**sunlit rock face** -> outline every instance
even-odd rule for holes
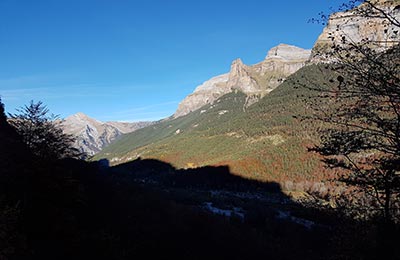
[[[365,3],[351,10],[344,12],[339,12],[331,15],[327,25],[317,40],[312,50],[307,50],[294,46],[285,44],[281,44],[269,50],[265,59],[257,64],[249,66],[244,64],[240,58],[233,61],[229,72],[213,78],[205,82],[196,88],[194,92],[188,96],[180,103],[178,108],[174,115],[175,118],[185,115],[215,101],[222,96],[233,91],[240,91],[246,94],[251,101],[248,105],[254,103],[280,85],[287,77],[295,72],[309,62],[313,63],[318,62],[329,62],[334,59],[330,54],[333,44],[342,44],[344,36],[347,42],[352,42],[356,43],[367,42],[373,46],[376,50],[384,50],[398,43],[400,39],[400,29],[384,19],[377,17],[366,17],[360,14],[369,8]],[[400,20],[400,0],[377,0],[372,2],[382,11],[388,14],[399,22]]]
[[[230,72],[215,77],[205,82],[196,88],[194,92],[185,98],[179,105],[174,117],[180,117],[198,109],[206,104],[210,104],[222,96],[233,91],[240,91],[246,94],[253,103],[271,91],[284,81],[287,77],[305,65],[311,54],[311,50],[305,50],[295,46],[284,44],[280,44],[269,51],[265,59],[261,62],[257,64],[249,66],[244,64],[241,59],[234,60],[231,65]]]
[[[229,93],[231,90],[227,87],[227,83],[229,76],[228,74],[224,74],[214,77],[200,85],[195,89],[193,93],[189,95],[180,103],[178,108],[173,117],[178,117],[183,116],[193,111],[198,109],[206,104],[209,104],[213,102],[217,99],[225,94]]]
[[[351,43],[360,44],[365,44],[378,51],[382,51],[391,47],[399,43],[400,35],[399,28],[391,23],[388,19],[383,17],[381,11],[388,15],[392,19],[400,21],[400,1],[396,0],[388,1],[374,1],[374,5],[379,9],[375,9],[365,3],[351,10],[344,12],[339,12],[332,14],[329,18],[327,25],[317,40],[313,48],[311,62],[317,62],[334,60],[333,56],[328,54],[332,51],[332,46],[335,45],[346,47]],[[365,15],[367,13],[370,15]]]
[[[123,134],[135,131],[150,124],[150,122],[137,122],[133,123],[117,122],[101,122],[89,117],[82,113],[77,113],[66,118],[62,125],[65,133],[71,134],[76,137],[75,147],[89,156],[96,154],[103,148],[115,140]]]

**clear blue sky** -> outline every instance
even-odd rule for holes
[[[32,100],[44,102],[53,113],[64,117],[77,112],[83,112],[102,121],[116,120],[131,121],[159,119],[173,114],[180,101],[193,91],[195,87],[211,77],[229,71],[231,61],[239,57],[247,64],[253,64],[262,60],[270,48],[280,43],[287,43],[310,49],[322,30],[322,25],[311,24],[306,21],[342,1],[314,0],[300,1],[296,0],[278,1],[256,0],[204,0],[200,1],[184,0],[0,0],[0,94],[8,112],[12,112]]]

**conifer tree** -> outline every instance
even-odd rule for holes
[[[71,157],[78,157],[79,155],[78,151],[71,146],[74,141],[74,137],[64,133],[61,127],[62,120],[60,120],[58,116],[53,115],[49,115],[49,109],[40,101],[36,103],[32,100],[30,104],[20,108],[17,114],[11,114],[10,124],[11,124],[22,138],[25,144],[29,147],[33,154],[43,159],[59,159]]]

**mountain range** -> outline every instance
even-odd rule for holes
[[[88,156],[92,156],[100,151],[105,147],[120,137],[121,135],[132,132],[143,127],[150,125],[153,122],[135,122],[131,123],[125,122],[101,122],[86,115],[80,112],[65,118],[65,119],[62,125],[65,132],[76,137],[74,145],[81,152]]]
[[[350,39],[356,41],[372,37],[378,49],[390,48],[381,44],[381,40],[388,36],[393,42],[399,40],[399,34],[386,31],[389,27],[382,24],[380,18],[361,17],[355,18],[356,9],[334,14],[330,17],[326,27],[316,41],[312,50],[305,50],[292,45],[281,44],[269,50],[264,60],[254,65],[246,65],[239,59],[233,61],[229,72],[207,80],[182,101],[173,116],[147,127],[122,136],[94,156],[94,159],[107,158],[112,165],[119,164],[139,158],[151,158],[165,161],[179,168],[192,168],[209,165],[228,165],[233,173],[252,179],[267,181],[277,181],[289,186],[297,185],[306,186],[324,179],[328,173],[324,170],[318,156],[306,151],[310,146],[319,140],[315,131],[321,126],[314,122],[304,122],[298,119],[298,115],[304,116],[311,112],[306,100],[314,94],[302,86],[311,84],[327,84],[333,86],[338,83],[336,72],[327,70],[323,64],[334,60],[329,51],[333,44],[341,44],[340,30]],[[386,1],[378,1],[378,5],[395,17],[400,18],[399,8],[395,8]]]
[[[233,61],[229,72],[207,80],[182,101],[174,115],[156,122],[101,122],[82,113],[73,114],[61,122],[64,131],[77,137],[75,146],[91,158],[71,158],[69,149],[61,156],[68,138],[50,124],[52,133],[41,135],[49,122],[21,120],[27,130],[23,136],[10,124],[0,99],[0,259],[101,259],[159,258],[160,251],[165,258],[180,259],[270,259],[398,259],[400,254],[398,245],[400,233],[398,203],[398,142],[386,149],[397,156],[386,161],[375,146],[384,144],[383,140],[395,140],[400,126],[386,116],[385,103],[390,103],[397,110],[399,78],[386,77],[391,66],[397,69],[400,46],[391,49],[391,44],[400,38],[390,25],[382,25],[377,17],[354,19],[355,9],[333,15],[311,51],[291,45],[280,44],[268,51],[265,59],[254,65],[246,65],[239,59]],[[365,96],[371,103],[336,102],[343,83],[353,86],[347,80],[352,77],[363,83],[363,77],[339,69],[330,50],[335,45],[342,44],[343,38],[336,30],[343,30],[347,37],[361,40],[371,36],[378,51],[390,49],[377,55],[384,80],[375,85],[377,73],[362,59],[349,63],[372,75],[373,80],[359,86],[381,91],[382,82],[390,86],[383,99],[373,99],[377,94]],[[326,130],[326,116],[319,120],[312,117],[315,107],[331,116],[332,106],[339,106],[359,117],[363,129],[367,124],[371,105],[376,106],[380,135],[393,135],[392,139],[373,138],[366,142],[358,134],[347,135],[348,131],[334,132],[334,146],[324,150],[329,154],[338,149],[352,160],[352,150],[357,149],[355,168],[344,165],[345,173],[324,163],[320,159],[338,164],[342,162],[324,158],[312,148],[321,141],[321,130]],[[378,2],[378,10],[389,10],[400,21],[400,0]],[[351,92],[351,98],[360,96],[364,89],[355,88],[358,92]],[[336,181],[348,175],[349,186]],[[41,116],[43,110],[31,109],[32,114]],[[374,197],[364,196],[363,192],[375,191]],[[390,39],[385,46],[381,41],[386,34]],[[361,183],[352,176],[361,172]]]
[[[182,116],[194,111],[207,104],[212,103],[219,98],[228,93],[235,91],[239,91],[245,93],[248,97],[247,106],[249,106],[270,92],[284,81],[286,77],[292,74],[305,65],[311,54],[311,50],[306,50],[293,46],[285,44],[280,44],[269,51],[265,59],[259,63],[251,66],[246,66],[239,58],[233,61],[229,73],[216,76],[196,88],[193,93],[188,96],[180,103],[178,108],[173,117]]]

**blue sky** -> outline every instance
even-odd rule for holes
[[[281,43],[293,44],[304,48],[311,48],[322,30],[322,25],[308,23],[308,18],[317,17],[320,11],[326,11],[344,1],[312,0],[301,1],[231,0],[205,0],[199,1],[177,0],[0,0],[0,95],[9,113],[33,100],[44,102],[53,113],[65,117],[80,111],[102,121],[116,120],[125,121],[155,120],[172,115],[182,99],[193,91],[195,87],[211,77],[228,72],[232,61],[239,57],[247,64],[253,64],[262,60],[270,48]]]

